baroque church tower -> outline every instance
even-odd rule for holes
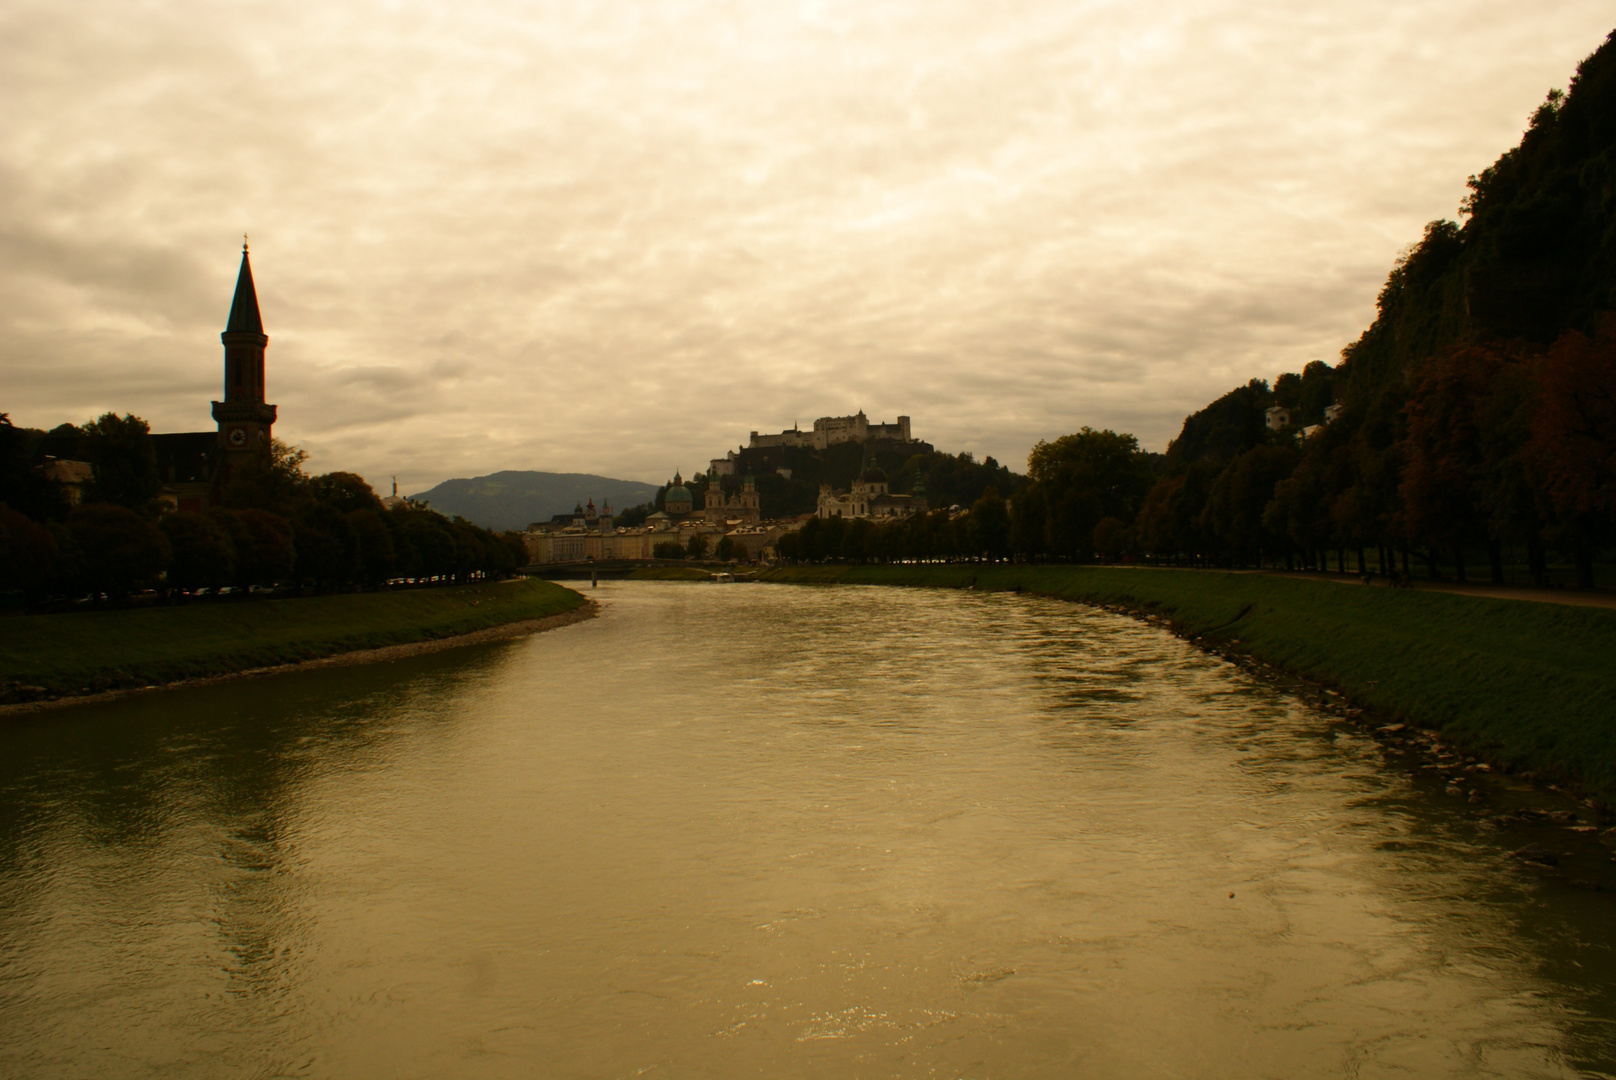
[[[265,351],[268,339],[263,330],[246,244],[244,243],[238,278],[226,328],[220,336],[224,346],[224,401],[212,401],[212,415],[218,425],[217,445],[226,466],[266,452],[270,448],[277,407],[265,402]]]

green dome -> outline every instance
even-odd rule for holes
[[[685,502],[693,502],[693,497],[689,489],[683,486],[675,486],[668,489],[664,498],[664,503]]]

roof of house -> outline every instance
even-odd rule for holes
[[[46,461],[40,470],[46,479],[63,484],[78,484],[87,482],[93,478],[93,468],[89,462],[57,459],[52,458]]]
[[[159,481],[165,484],[210,482],[213,476],[218,446],[217,432],[197,432],[155,434],[150,436],[157,466]]]

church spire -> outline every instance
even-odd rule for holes
[[[233,300],[227,322],[226,333],[264,334],[249,259],[248,247],[244,240],[241,262]]]
[[[224,349],[224,393],[221,400],[213,402],[213,415],[219,426],[220,449],[230,457],[265,454],[272,447],[272,428],[277,416],[277,407],[265,402],[265,350],[268,340],[263,331],[247,249],[244,242],[238,279],[226,329],[220,336]]]

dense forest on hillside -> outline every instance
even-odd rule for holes
[[[1271,393],[1260,381],[1233,391],[1190,418],[1168,452],[1168,473],[1148,494],[1135,525],[1137,548],[1157,554],[1202,554],[1237,563],[1288,555],[1316,564],[1326,553],[1395,547],[1406,561],[1410,550],[1432,571],[1445,564],[1463,576],[1467,561],[1483,557],[1497,578],[1507,549],[1519,549],[1538,575],[1551,549],[1571,558],[1588,584],[1596,552],[1612,542],[1612,454],[1616,447],[1616,292],[1616,42],[1615,36],[1581,64],[1567,94],[1552,92],[1533,114],[1520,144],[1471,181],[1459,223],[1438,219],[1395,265],[1377,300],[1377,318],[1331,370],[1321,363],[1277,380]],[[1275,404],[1301,409],[1290,428],[1272,433],[1262,424],[1264,409]],[[1329,403],[1341,405],[1339,418],[1298,442],[1296,428],[1319,423]]]
[[[798,558],[1016,557],[1069,560],[1120,557],[1214,565],[1274,565],[1398,572],[1486,576],[1503,581],[1506,564],[1522,564],[1540,582],[1552,557],[1571,562],[1578,584],[1589,586],[1616,537],[1616,44],[1616,33],[1579,66],[1567,92],[1553,91],[1531,115],[1521,142],[1471,181],[1457,221],[1435,220],[1394,265],[1377,300],[1377,317],[1334,366],[1315,361],[1302,371],[1237,387],[1189,417],[1163,457],[1153,462],[1128,435],[1087,429],[1034,448],[1027,483],[1001,505],[978,499],[969,515],[877,527],[818,527],[786,547]],[[1289,422],[1276,431],[1266,420],[1274,405],[1290,410]]]

